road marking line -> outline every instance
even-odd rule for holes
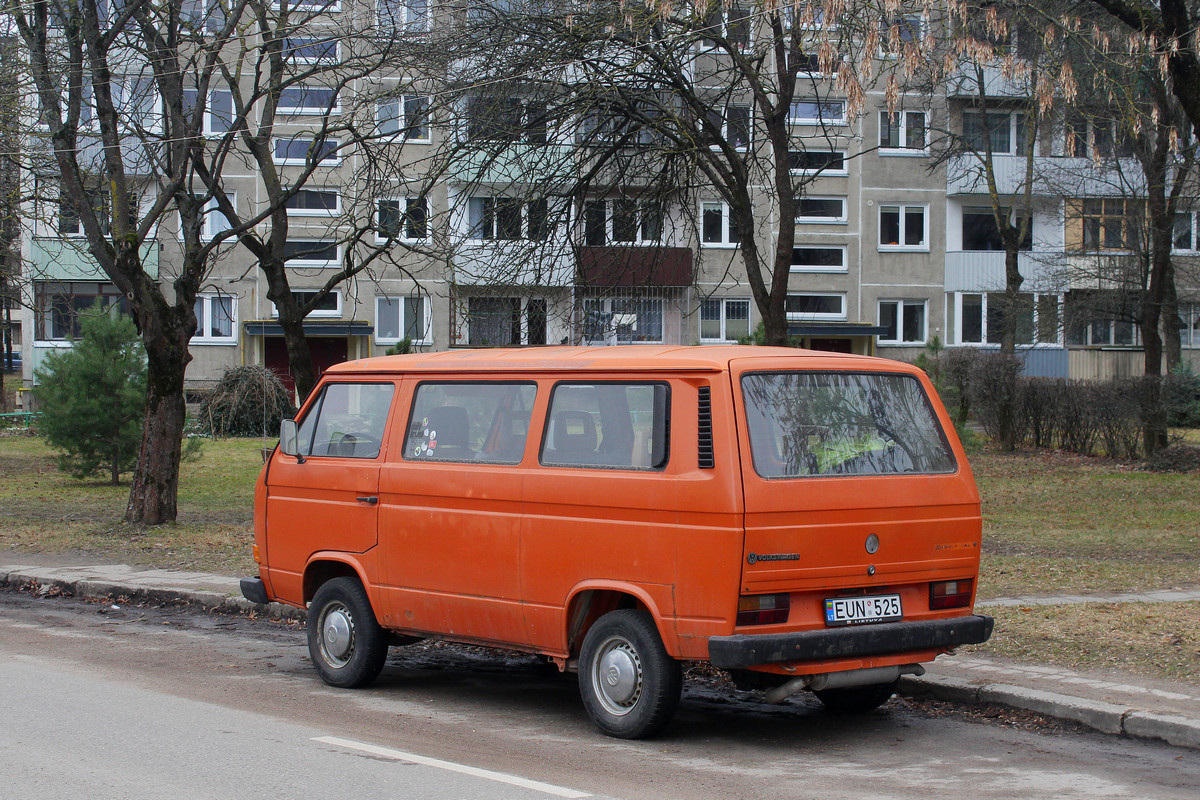
[[[558,786],[503,773],[478,768],[373,745],[335,737],[313,737],[315,741],[390,759],[408,762],[521,787],[572,800],[591,797],[590,794]]]

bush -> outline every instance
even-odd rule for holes
[[[1167,415],[1167,423],[1172,426],[1194,428],[1200,427],[1200,377],[1187,362],[1179,364],[1164,381],[1163,392],[1163,400]]]
[[[1177,444],[1155,452],[1146,462],[1145,467],[1148,471],[1163,473],[1187,473],[1200,472],[1200,447]]]
[[[204,400],[200,409],[198,421],[202,428],[214,437],[227,436],[260,436],[267,437],[277,435],[282,420],[293,417],[296,411],[289,392],[274,372],[258,365],[248,365],[227,370],[220,381]]]
[[[98,311],[82,318],[80,339],[71,349],[49,354],[35,372],[37,399],[41,413],[39,428],[52,447],[60,451],[58,467],[79,479],[106,470],[114,484],[118,483],[120,474],[129,471],[135,465],[141,441],[146,399],[146,362],[143,348],[132,320],[127,316]]]
[[[968,379],[971,408],[985,432],[1005,449],[1011,450],[1023,437],[1019,428],[1024,419],[1018,418],[1019,389],[1018,382],[1024,362],[1016,356],[999,353],[980,354],[972,365]]]

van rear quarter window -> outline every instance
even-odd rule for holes
[[[470,382],[423,382],[417,388],[404,445],[404,459],[409,460],[434,461],[469,461],[480,463],[517,464],[523,457],[536,390],[533,383],[494,383],[474,381]]]
[[[612,469],[661,469],[668,462],[669,390],[665,383],[643,383],[559,383],[554,387],[541,450],[541,464],[552,466],[593,467]]]
[[[920,382],[914,376],[871,372],[751,372],[741,378],[754,468],[763,479],[841,475],[942,474],[956,471],[955,458]]]
[[[389,383],[331,383],[326,385],[300,425],[297,439],[300,455],[373,459],[379,455],[388,413],[395,387]]]

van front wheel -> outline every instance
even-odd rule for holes
[[[373,682],[382,671],[388,652],[387,635],[377,621],[364,588],[357,580],[346,577],[332,578],[319,588],[309,606],[307,624],[308,644],[312,661],[319,675],[327,684],[342,688],[360,688]]]
[[[680,664],[667,653],[650,615],[643,611],[624,609],[605,613],[588,631],[581,648],[579,678],[581,696],[588,713],[603,732],[616,738],[635,739],[650,736],[667,724],[673,716],[681,697],[682,675]]]

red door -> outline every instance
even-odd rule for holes
[[[343,337],[309,337],[308,342],[317,378],[320,378],[326,369],[335,364],[348,360],[348,340]],[[295,383],[290,371],[284,339],[280,337],[269,337],[265,339],[264,358],[264,365],[277,374],[289,391],[295,394]]]

